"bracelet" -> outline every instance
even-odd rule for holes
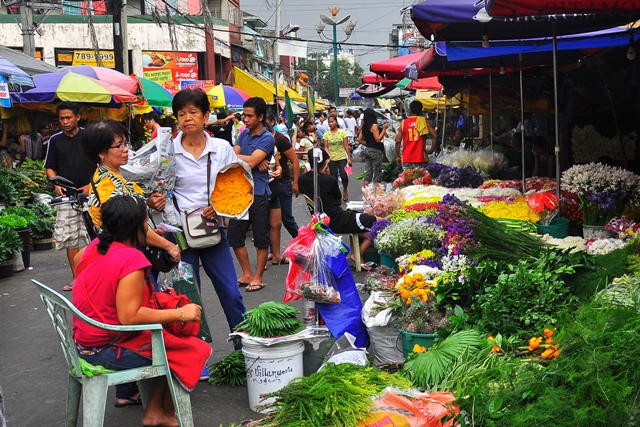
[[[178,307],[178,309],[180,312],[182,316],[181,322],[184,326],[185,321],[185,317],[183,309],[180,307]]]

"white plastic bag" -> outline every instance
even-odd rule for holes
[[[364,304],[361,314],[362,320],[366,327],[380,327],[387,326],[392,319],[393,315],[391,308],[380,310],[374,310],[375,305],[383,305],[389,303],[393,297],[389,292],[373,291]]]

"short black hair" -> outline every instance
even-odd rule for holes
[[[152,112],[147,113],[144,115],[144,119],[145,121],[150,120],[154,120],[155,122],[160,124],[160,119],[161,121],[160,115],[156,112],[154,111],[150,111]]]
[[[321,158],[318,162],[318,166],[322,166],[323,165],[330,160],[330,156],[324,148],[319,147],[315,147],[308,150],[307,155],[312,166],[313,164],[313,154],[314,150],[321,150]]]
[[[96,164],[100,162],[100,154],[106,153],[113,144],[116,136],[120,136],[128,142],[130,134],[126,127],[120,122],[110,119],[101,119],[96,121],[89,123],[81,135],[81,145],[88,159]]]
[[[329,106],[328,111],[331,111],[332,109],[337,111],[337,110],[336,106]]]
[[[242,120],[242,115],[239,113],[235,113],[234,115],[235,119],[240,120]]]
[[[193,105],[200,110],[201,110],[203,114],[208,113],[210,108],[209,99],[206,93],[201,89],[185,89],[178,92],[174,97],[172,103],[172,109],[174,114],[176,114],[188,105]]]
[[[271,123],[271,122],[275,123],[277,122],[275,114],[271,111],[269,111],[266,116],[266,119],[267,123]]]
[[[252,97],[244,101],[243,108],[253,108],[257,118],[262,117],[261,121],[264,123],[266,118],[267,108],[265,100],[259,97]]]
[[[80,114],[80,108],[78,104],[74,102],[68,101],[63,101],[56,105],[56,112],[58,115],[61,110],[71,110],[75,116]]]
[[[37,130],[40,134],[41,131],[45,129],[49,129],[49,125],[47,124],[40,124],[37,129]]]
[[[109,248],[112,241],[121,242],[129,241],[132,246],[137,247],[146,244],[145,233],[145,223],[147,219],[147,211],[146,204],[143,198],[131,195],[117,195],[111,197],[102,205],[101,209],[102,231],[99,237],[100,241],[97,248],[100,253],[105,254]]]
[[[415,100],[410,103],[409,107],[411,114],[418,115],[422,114],[423,105],[420,101],[416,100]]]

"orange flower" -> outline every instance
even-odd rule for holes
[[[544,342],[544,343],[549,345],[553,344],[553,338],[549,337],[551,338],[547,338]]]
[[[501,349],[498,345],[494,345],[492,348],[491,353],[501,352]]]
[[[539,347],[541,343],[542,339],[541,338],[533,337],[529,340],[529,351],[533,351]]]
[[[253,188],[250,182],[245,176],[245,170],[240,166],[233,167],[217,175],[214,189],[211,195],[211,201],[215,210],[219,213],[235,216],[240,214],[246,210],[252,203],[253,199]]]
[[[554,334],[554,330],[547,328],[545,328],[543,334],[548,338],[552,337]]]
[[[554,348],[546,348],[548,349],[544,350],[540,356],[543,359],[549,358],[554,352],[555,351]]]
[[[422,346],[418,344],[415,344],[412,350],[413,353],[417,353],[426,352],[426,347]]]

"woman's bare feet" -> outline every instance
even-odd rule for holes
[[[152,414],[145,414],[142,421],[143,427],[179,427],[179,423],[177,417],[168,415],[164,411],[160,412],[155,412]]]

